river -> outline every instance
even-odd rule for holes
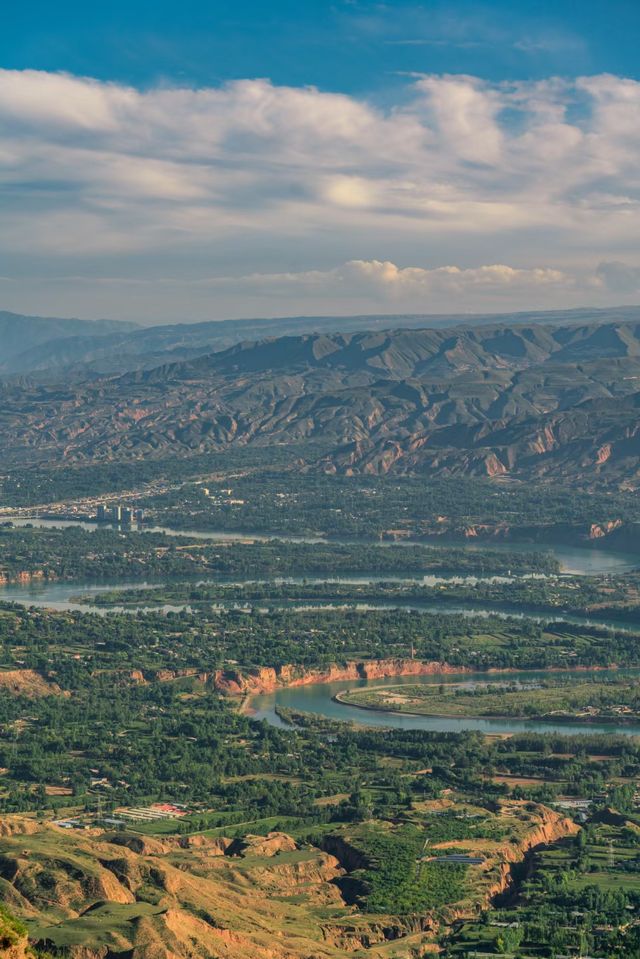
[[[93,607],[73,601],[80,594],[88,596],[116,589],[142,589],[155,584],[123,580],[99,581],[88,577],[82,580],[59,582],[42,582],[14,583],[0,586],[0,600],[64,611],[94,612],[104,615],[110,612],[130,612],[144,609],[166,612],[176,612],[191,608],[187,604],[175,605],[158,603],[142,607],[105,606]],[[596,575],[622,573],[640,566],[640,556],[620,551],[610,551],[595,547],[571,547],[542,543],[538,544],[491,544],[490,549],[549,552],[557,559],[564,575]],[[601,625],[614,629],[629,628],[623,621],[578,617],[560,613],[551,615],[537,613],[532,610],[523,612],[506,604],[501,609],[474,604],[451,604],[429,601],[381,602],[355,603],[357,609],[384,609],[401,608],[430,613],[527,618],[540,622],[550,620]],[[429,586],[448,581],[455,582],[508,581],[509,577],[447,576],[411,574],[404,576],[370,573],[351,576],[306,578],[309,583],[345,583],[362,584],[380,582],[414,582]],[[215,541],[238,542],[250,540],[268,541],[276,537],[261,533],[217,531],[178,531],[160,527],[145,527],[143,531],[198,538]],[[76,526],[93,530],[97,528],[95,523],[65,520],[33,518],[13,520],[15,526],[31,525],[43,528],[66,528]],[[277,605],[292,608],[345,608],[348,604],[343,601],[309,603],[302,607],[299,603],[282,601]],[[242,580],[221,577],[202,581],[242,585],[260,580]],[[327,542],[327,540],[285,536],[277,538],[284,542]],[[459,548],[473,552],[484,547],[479,544],[458,544]],[[303,579],[279,578],[274,582],[302,583]],[[269,601],[263,600],[254,605],[267,606]],[[345,539],[336,543],[351,543]]]
[[[32,606],[54,610],[61,612],[74,611],[86,613],[95,613],[103,616],[113,612],[124,612],[128,613],[144,610],[151,610],[159,612],[179,612],[188,608],[184,605],[159,604],[146,607],[130,607],[115,605],[96,607],[73,601],[72,597],[82,595],[88,597],[116,589],[140,589],[152,587],[156,584],[142,582],[114,581],[97,583],[93,580],[80,580],[57,582],[45,582],[34,580],[30,582],[0,585],[0,602],[9,602],[28,607]]]
[[[455,674],[383,678],[374,680],[348,681],[283,688],[272,693],[253,697],[250,704],[252,718],[265,720],[274,726],[287,727],[275,711],[277,706],[315,714],[334,720],[350,721],[374,727],[441,732],[477,731],[486,734],[500,735],[524,732],[555,733],[566,735],[603,733],[640,736],[640,723],[619,724],[611,723],[550,722],[505,718],[500,719],[435,717],[396,714],[383,711],[365,710],[332,699],[336,693],[350,689],[378,686],[417,684],[445,685],[450,683],[467,684],[494,682],[535,683],[555,674],[542,671],[514,671],[507,674]],[[640,676],[640,668],[623,670],[569,671],[561,674],[583,681],[591,675],[601,679]]]
[[[472,552],[484,549],[513,552],[549,552],[559,561],[562,573],[576,575],[596,575],[628,571],[640,567],[640,555],[628,552],[606,549],[600,546],[566,546],[553,543],[499,543],[487,542],[461,543],[450,541],[403,540],[399,543],[369,539],[332,538],[250,531],[233,532],[221,530],[214,531],[177,530],[159,526],[138,528],[134,525],[126,528],[132,531],[147,532],[218,542],[239,542],[248,541],[267,542],[275,539],[282,542],[317,544],[393,546],[393,545],[445,547],[457,548]],[[60,528],[79,527],[90,531],[99,528],[95,522],[57,519],[5,517],[16,526],[32,526],[42,528]],[[105,528],[116,528],[106,524]]]
[[[392,679],[325,684],[281,689],[272,694],[253,698],[252,705],[256,716],[278,726],[284,725],[275,712],[276,705],[337,719],[365,722],[369,726],[440,731],[476,730],[485,733],[499,734],[530,731],[584,734],[598,732],[640,735],[640,724],[550,723],[523,720],[422,717],[368,711],[364,720],[363,711],[332,699],[336,692],[357,686],[414,683],[442,683],[474,680],[468,673],[460,676],[399,677]],[[115,589],[133,589],[147,587],[154,584],[125,581],[99,582],[88,578],[83,581],[43,583],[10,584],[0,588],[0,600],[61,610],[93,611],[103,615],[113,611],[132,612],[131,608],[114,606],[95,609],[72,601],[72,596],[94,594]],[[591,575],[623,573],[640,566],[639,555],[595,547],[568,547],[555,544],[538,543],[534,544],[486,544],[491,549],[551,552],[559,562],[562,572],[569,575]],[[548,616],[508,609],[500,610],[472,604],[468,606],[429,602],[381,603],[356,604],[356,608],[405,608],[428,612],[482,616],[496,615],[545,621],[551,619],[583,624],[590,622],[612,628],[624,628],[624,623],[595,619],[589,620],[566,615]],[[321,543],[327,539],[246,532],[173,530],[161,527],[145,527],[144,531],[216,541],[237,542],[246,540]],[[411,576],[372,576],[323,577],[319,582],[418,581],[429,585],[447,579],[461,579],[461,577]],[[96,524],[69,520],[15,519],[14,525],[62,528],[73,526],[96,530]],[[541,678],[544,673],[509,673],[509,679],[525,681]],[[157,604],[146,609],[177,612],[188,607]],[[342,608],[340,603],[313,603],[303,608]],[[484,548],[483,544],[447,544],[474,551]],[[487,674],[477,674],[475,681],[488,679]],[[583,678],[589,673],[581,671],[574,674]],[[353,543],[348,540],[331,540],[337,543]],[[640,671],[625,671],[637,675]],[[610,675],[623,675],[622,671]]]
[[[632,628],[628,621],[594,616],[579,616],[561,612],[547,612],[504,604],[494,606],[472,603],[448,602],[444,600],[388,599],[360,601],[345,598],[302,601],[294,599],[278,599],[271,602],[265,597],[248,603],[236,602],[207,604],[208,608],[229,609],[242,609],[253,608],[266,611],[271,608],[305,611],[320,610],[354,610],[358,611],[398,609],[438,615],[458,615],[470,618],[490,618],[528,620],[538,623],[563,622],[577,625],[598,626],[613,630],[629,632]],[[161,584],[144,582],[116,581],[96,583],[95,580],[52,582],[35,581],[0,585],[0,601],[16,603],[27,607],[34,606],[63,612],[73,611],[104,616],[113,613],[159,612],[163,613],[191,611],[193,607],[187,603],[176,604],[147,602],[143,605],[123,605],[113,604],[96,606],[76,600],[81,596],[89,598],[115,589],[134,590],[160,588]],[[232,580],[223,578],[199,581],[203,583],[222,583],[229,585],[284,583],[374,583],[378,581],[421,582],[428,586],[447,581],[472,583],[482,581],[475,577],[438,577],[429,575],[413,579],[377,576],[365,577],[361,575],[352,577],[312,579]],[[488,581],[510,581],[502,577],[487,577]]]
[[[43,581],[37,580],[0,585],[0,601],[12,602],[28,606],[36,606],[63,611],[95,612],[103,615],[111,611],[159,610],[176,612],[191,608],[188,604],[173,605],[160,603],[134,607],[114,605],[99,607],[77,602],[74,598],[82,596],[88,598],[114,590],[138,590],[160,588],[162,583],[116,580],[98,582],[89,579],[68,581]],[[264,584],[341,584],[366,585],[378,582],[409,583],[419,583],[431,587],[443,582],[476,584],[482,582],[507,583],[513,581],[513,577],[493,576],[486,577],[466,576],[439,576],[428,574],[424,576],[385,576],[373,573],[339,577],[277,577],[271,580],[249,579],[240,580],[222,576],[216,578],[194,581],[193,587],[209,584],[222,584],[232,586]],[[435,604],[413,604],[407,608],[425,608],[428,612],[435,608]],[[339,603],[324,603],[326,607],[341,608]],[[277,604],[290,607],[296,603],[283,601]],[[527,574],[524,578],[536,578],[541,574]],[[265,604],[267,600],[261,600],[256,605]],[[361,609],[365,604],[358,604]]]

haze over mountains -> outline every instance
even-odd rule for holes
[[[0,310],[0,373],[24,372],[56,365],[65,354],[73,358],[81,349],[81,344],[85,344],[85,350],[92,343],[116,340],[135,328],[135,324],[109,320],[88,321],[79,319],[50,317],[26,316]]]
[[[640,322],[570,323],[560,323],[488,323],[445,328],[377,330],[270,337],[188,359],[176,359],[177,345],[162,353],[165,363],[101,377],[94,374],[44,382],[6,382],[2,390],[1,437],[7,462],[128,460],[246,446],[291,445],[309,468],[350,472],[408,471],[427,474],[562,478],[572,481],[636,485],[640,475]],[[110,333],[106,337],[159,337],[165,329],[165,345],[180,334],[181,327]],[[305,444],[321,442],[328,452],[319,460],[305,454]]]
[[[88,321],[84,320],[26,316],[0,311],[0,377],[33,373],[55,376],[61,374],[114,373],[154,367],[169,361],[183,360],[227,348],[245,340],[320,332],[350,332],[368,330],[423,328],[440,329],[459,325],[514,324],[583,324],[608,321],[627,322],[640,320],[640,307],[619,307],[608,309],[585,309],[547,312],[539,311],[513,314],[437,315],[418,314],[290,317],[166,324],[154,326],[139,326],[134,323],[108,320]]]

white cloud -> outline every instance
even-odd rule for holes
[[[471,294],[480,296],[500,294],[504,292],[522,294],[546,288],[567,289],[575,287],[575,279],[561,271],[545,267],[521,269],[501,264],[496,264],[464,269],[457,266],[448,266],[431,269],[419,267],[400,267],[392,262],[354,260],[330,271],[312,271],[295,274],[253,276],[242,278],[242,282],[260,285],[265,291],[269,286],[290,283],[303,284],[313,287],[330,285],[351,295],[366,292],[390,297],[433,296],[439,298],[443,295],[454,299]],[[226,279],[217,282],[230,282]]]
[[[430,128],[437,137],[438,145],[442,151],[455,157],[457,161],[492,165],[499,164],[505,148],[504,135],[496,118],[503,103],[499,91],[488,87],[480,81],[470,77],[445,76],[441,77],[426,77],[417,81],[417,89],[424,93],[426,113]]]
[[[285,273],[299,291],[302,276],[319,276],[346,297],[367,275],[367,296],[414,297],[419,289],[455,291],[465,298],[520,293],[523,309],[530,290],[552,292],[560,302],[576,289],[560,278],[594,273],[594,263],[627,262],[636,243],[640,203],[640,83],[611,75],[496,85],[467,76],[415,77],[403,101],[385,109],[354,97],[307,88],[277,87],[265,80],[242,80],[217,88],[139,90],[91,79],[33,71],[0,71],[0,187],[4,195],[0,252],[17,275],[166,276],[184,282],[217,273],[249,276]],[[585,289],[605,289],[620,296],[631,295],[630,282],[613,284],[602,270]],[[520,269],[476,264],[518,261]],[[423,262],[425,267],[395,268],[400,262]],[[239,287],[236,314],[246,301]],[[146,310],[153,312],[154,300],[149,292]],[[351,261],[337,272],[330,264]],[[437,267],[449,261],[460,267]]]
[[[353,176],[333,176],[328,179],[324,192],[324,196],[328,202],[339,207],[356,208],[365,208],[374,205],[379,194],[375,184],[367,181],[362,178]]]
[[[74,276],[58,278],[54,283],[44,280],[32,284],[35,301],[34,311],[43,311],[52,287],[56,296],[69,304],[69,312],[82,312],[78,305],[91,295],[95,315],[114,315],[114,306],[124,298],[130,318],[145,317],[144,306],[151,299],[163,305],[163,317],[170,319],[218,318],[266,315],[366,313],[452,313],[505,311],[552,308],[560,303],[570,306],[583,305],[587,296],[596,303],[611,289],[604,276],[605,263],[592,273],[566,272],[545,266],[522,268],[497,263],[468,269],[453,265],[431,269],[419,266],[399,266],[390,261],[354,260],[329,269],[210,276],[195,280],[172,276],[148,278],[107,277],[97,280]],[[10,297],[15,284],[0,276],[0,296]],[[185,316],[184,305],[188,300],[191,310]]]

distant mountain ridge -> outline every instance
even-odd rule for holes
[[[640,321],[560,325],[529,324],[309,334],[243,342],[219,352],[117,375],[80,381],[6,383],[0,389],[0,436],[8,463],[40,462],[55,457],[62,461],[116,461],[168,455],[185,455],[237,446],[293,445],[303,458],[305,444],[320,441],[330,450],[319,462],[308,459],[307,468],[329,471],[382,473],[390,470],[439,475],[469,475],[559,478],[574,481],[637,485],[640,481],[640,325]]]
[[[0,371],[23,372],[38,368],[36,357],[47,358],[47,348],[65,341],[71,341],[81,338],[91,341],[95,341],[111,335],[121,335],[134,329],[135,324],[122,321],[108,320],[89,321],[71,318],[66,319],[53,317],[27,316],[6,311],[0,311]],[[22,357],[34,357],[25,363]]]
[[[241,342],[286,336],[299,336],[317,333],[333,334],[392,329],[443,329],[459,326],[516,325],[572,325],[611,321],[622,323],[640,321],[640,307],[619,307],[608,309],[588,309],[507,314],[479,314],[471,316],[419,314],[298,317],[210,321],[198,323],[139,326],[133,323],[105,320],[93,321],[22,316],[14,313],[0,313],[0,377],[32,375],[51,380],[62,374],[81,378],[90,374],[95,376],[157,367],[169,362],[177,362],[225,350]]]

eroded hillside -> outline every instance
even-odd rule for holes
[[[130,833],[106,833],[96,827],[73,831],[11,815],[0,825],[0,896],[8,909],[26,924],[34,947],[85,959],[126,956],[135,959],[322,959],[337,959],[356,954],[382,959],[393,942],[393,956],[414,957],[435,946],[435,936],[461,916],[473,917],[491,898],[509,886],[511,866],[534,849],[576,832],[575,824],[540,805],[506,802],[476,839],[437,841],[422,865],[415,862],[426,836],[416,824],[369,823],[329,833],[314,841],[323,847],[280,833],[231,839],[201,834],[179,837],[150,838]],[[459,853],[475,856],[478,864],[466,867],[442,865],[437,857]],[[394,857],[379,859],[390,842]],[[453,803],[445,803],[439,812],[454,813]],[[414,811],[420,818],[429,812],[428,805]],[[395,857],[399,876],[389,871]]]
[[[63,461],[121,461],[171,454],[183,455],[238,446],[295,446],[302,463],[328,471],[381,473],[391,470],[442,475],[537,476],[633,483],[639,478],[640,324],[611,324],[574,327],[532,325],[293,336],[237,345],[223,352],[113,378],[58,385],[4,385],[0,432],[8,463],[42,461],[53,456]],[[311,443],[321,443],[328,453],[322,458],[305,449]]]

